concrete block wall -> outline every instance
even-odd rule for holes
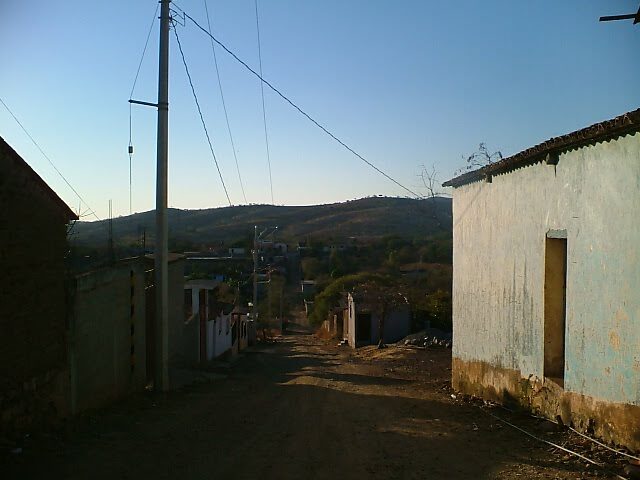
[[[73,307],[69,320],[69,364],[71,387],[71,406],[73,413],[102,406],[133,391],[142,390],[146,382],[144,265],[140,262],[93,271],[76,277],[72,292]]]
[[[0,426],[3,431],[23,430],[68,413],[64,384],[66,380],[66,318],[65,269],[64,258],[67,251],[66,228],[67,221],[59,206],[46,194],[34,173],[16,166],[15,153],[0,139],[0,222],[0,363]]]

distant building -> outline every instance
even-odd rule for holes
[[[41,178],[4,140],[0,137],[0,269],[2,276],[0,287],[0,405],[1,430],[9,432],[19,423],[27,428],[42,413],[46,413],[44,420],[68,412],[67,392],[68,388],[66,323],[68,312],[65,288],[65,256],[68,251],[67,233],[68,225],[79,218]]]
[[[302,280],[301,283],[301,292],[305,297],[309,297],[315,295],[316,291],[316,281],[314,280]]]
[[[400,304],[388,307],[383,319],[380,306],[376,304],[376,301],[365,294],[351,293],[347,295],[347,312],[348,320],[346,330],[346,334],[349,345],[354,348],[366,345],[378,344],[381,338],[384,343],[391,343],[399,341],[410,333],[411,323],[411,313],[408,303]]]
[[[547,141],[478,170],[466,173],[445,183],[453,188],[453,351],[452,382],[455,389],[502,402],[515,401],[550,418],[562,417],[564,424],[593,433],[607,441],[640,451],[640,109],[618,117]]]

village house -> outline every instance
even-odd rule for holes
[[[347,295],[347,310],[348,320],[346,328],[346,334],[349,345],[354,348],[366,345],[378,344],[381,339],[383,343],[391,343],[399,341],[410,333],[411,325],[411,312],[407,301],[390,305],[384,308],[368,294],[352,292]]]
[[[233,305],[220,302],[217,297],[217,292],[220,282],[208,279],[196,279],[186,281],[184,285],[185,299],[185,317],[191,317],[198,325],[198,345],[197,349],[200,362],[206,362],[230,351],[233,345],[232,324],[232,315]]]
[[[503,402],[515,401],[539,413],[611,442],[640,451],[640,140],[640,109],[547,141],[512,156],[450,180],[443,185],[453,187],[453,349],[452,384],[456,390]]]
[[[0,291],[0,355],[0,414],[2,431],[7,431],[45,421],[68,410],[66,394],[68,390],[66,320],[68,314],[65,287],[65,257],[68,253],[67,230],[70,223],[79,218],[22,158],[0,137],[0,253],[0,269],[3,275]]]
[[[330,309],[327,316],[327,319],[323,321],[322,328],[333,337],[335,337],[345,341],[348,337],[348,324],[349,318],[348,313],[346,292],[343,298],[340,299],[337,305]]]

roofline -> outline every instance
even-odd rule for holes
[[[3,150],[7,152],[8,156],[22,166],[42,190],[60,209],[67,220],[79,220],[78,216],[33,169],[4,139],[0,135],[0,150]]]
[[[549,154],[558,154],[573,149],[597,143],[640,131],[640,108],[616,117],[558,137],[554,137],[546,141],[506,158],[473,171],[465,173],[443,183],[442,187],[459,187],[463,185],[482,180],[493,175],[507,173],[516,169],[546,160]]]

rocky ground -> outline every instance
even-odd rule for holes
[[[379,350],[373,347],[356,350],[301,333],[281,336],[276,343],[252,348],[231,364],[222,363],[208,369],[218,375],[200,375],[200,382],[166,394],[144,393],[128,399],[108,409],[83,415],[55,434],[29,436],[17,444],[1,446],[0,463],[3,478],[127,479],[152,478],[208,479],[213,478],[309,479],[480,478],[516,479],[529,478],[616,478],[614,474],[624,474],[626,460],[571,432],[561,431],[553,424],[457,395],[449,389],[450,349],[440,347],[422,348],[400,345]],[[498,419],[505,420],[545,440],[573,449],[605,466],[599,467],[528,436]]]

